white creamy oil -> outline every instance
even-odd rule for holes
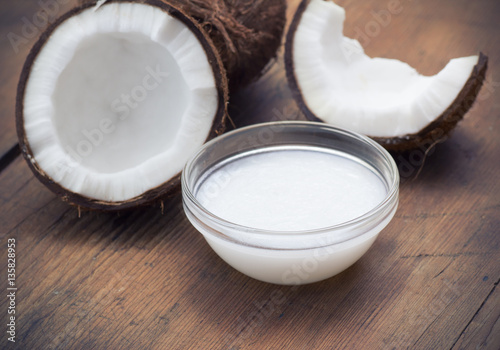
[[[282,231],[293,231],[310,230],[328,227],[354,219],[373,209],[383,201],[387,194],[387,190],[383,181],[365,164],[352,159],[341,153],[330,153],[322,149],[297,147],[291,148],[273,148],[261,153],[247,154],[243,157],[233,159],[205,175],[201,180],[196,193],[196,198],[211,213],[227,221],[243,226],[265,230]]]

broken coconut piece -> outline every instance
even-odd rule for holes
[[[72,204],[95,209],[112,210],[128,208],[153,201],[179,187],[180,171],[188,158],[207,140],[223,132],[227,97],[227,83],[221,61],[210,40],[189,18],[174,8],[156,0],[147,0],[140,3],[106,2],[96,12],[91,6],[75,9],[60,18],[43,34],[30,53],[25,63],[18,87],[16,114],[18,134],[22,152],[36,176],[53,191]]]
[[[452,59],[442,71],[433,76],[423,76],[407,64],[394,59],[371,58],[366,55],[358,41],[342,36],[345,10],[331,1],[315,0],[304,0],[299,6],[287,35],[285,54],[287,77],[297,103],[309,120],[321,121],[370,136],[390,150],[406,150],[439,141],[449,132],[470,108],[481,87],[487,67],[487,57],[483,55]]]

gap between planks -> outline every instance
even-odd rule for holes
[[[19,146],[20,145],[16,143],[3,155],[1,156],[0,161],[0,173],[4,171],[21,153]]]

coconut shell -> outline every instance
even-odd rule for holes
[[[40,168],[35,159],[25,132],[23,115],[25,90],[32,66],[37,56],[57,27],[67,19],[78,14],[93,4],[85,4],[64,14],[46,29],[32,48],[23,67],[18,85],[16,101],[16,126],[21,152],[35,175],[41,182],[64,201],[81,208],[96,210],[111,211],[123,210],[157,202],[180,191],[180,173],[163,184],[129,200],[113,202],[98,200],[86,197],[62,187]],[[211,40],[198,23],[194,21],[181,10],[158,0],[141,0],[136,2],[147,4],[157,7],[169,13],[169,15],[179,20],[189,28],[194,35],[198,38],[206,53],[213,70],[219,98],[217,111],[207,141],[225,132],[225,124],[227,119],[228,85],[225,71],[220,57]]]
[[[259,77],[270,60],[276,57],[277,51],[280,46],[286,20],[286,0],[162,0],[180,9],[200,23],[204,30],[208,33],[221,57],[228,76],[230,90],[234,91],[247,85]],[[84,4],[95,4],[97,0],[78,0]]]
[[[479,53],[479,59],[466,83],[451,105],[438,117],[417,133],[402,136],[388,137],[374,137],[369,136],[388,150],[393,151],[405,151],[420,148],[425,148],[440,142],[445,139],[472,106],[482,86],[486,74],[488,59],[486,55]],[[285,47],[285,66],[287,79],[294,99],[306,118],[312,121],[323,122],[308,107],[303,97],[294,72],[293,51],[294,36],[303,14],[311,0],[302,0],[294,16],[287,33]]]

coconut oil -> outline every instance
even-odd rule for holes
[[[207,175],[199,188],[196,197],[211,213],[225,220],[249,227],[266,230],[285,231],[297,231],[318,229],[349,221],[366,213],[377,206],[387,194],[384,184],[378,176],[365,165],[361,165],[358,161],[316,148],[295,146],[270,148],[260,153],[229,161]]]

